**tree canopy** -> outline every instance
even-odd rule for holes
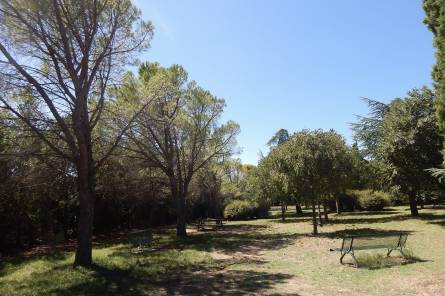
[[[431,187],[434,181],[427,170],[439,166],[443,160],[440,152],[442,147],[440,134],[434,108],[435,96],[432,91],[425,87],[421,89],[415,89],[409,92],[406,98],[396,98],[384,107],[385,112],[375,113],[375,103],[369,104],[371,111],[372,118],[360,118],[358,123],[354,125],[355,136],[368,151],[368,155],[376,160],[387,169],[392,184],[401,187],[402,191],[410,196],[411,215],[418,215],[416,201],[416,196],[420,190]]]

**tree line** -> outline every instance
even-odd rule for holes
[[[176,222],[176,232],[179,237],[186,237],[186,222],[192,218],[221,216],[226,207],[235,217],[243,206],[250,217],[261,217],[271,204],[282,204],[283,214],[288,204],[293,203],[301,214],[301,205],[308,205],[311,209],[315,234],[319,223],[329,218],[327,208],[332,204],[340,212],[347,191],[365,189],[385,191],[407,197],[412,215],[418,215],[417,203],[442,194],[442,133],[444,124],[444,77],[445,3],[440,0],[424,0],[425,22],[434,35],[437,63],[433,71],[434,91],[426,88],[412,90],[403,98],[396,98],[388,104],[365,98],[371,114],[358,118],[352,126],[357,143],[349,146],[336,131],[304,130],[292,134],[282,129],[268,142],[272,150],[255,166],[244,165],[231,157],[236,151],[236,137],[240,127],[234,122],[220,123],[225,102],[189,79],[185,69],[178,65],[163,67],[156,63],[136,61],[139,54],[149,49],[154,30],[152,23],[142,20],[140,11],[131,1],[81,0],[28,1],[22,0],[0,0],[0,231],[0,248],[11,243],[32,245],[40,240],[56,242],[59,235],[65,238],[76,237],[75,265],[88,266],[92,264],[92,235],[124,227],[129,229]],[[127,69],[136,65],[139,71],[135,74]]]
[[[35,221],[40,221],[38,227],[42,233],[55,233],[46,229],[63,224],[65,233],[76,223],[77,246],[74,265],[88,266],[92,265],[92,239],[95,220],[117,218],[121,215],[106,217],[115,209],[105,199],[121,194],[136,199],[130,203],[124,199],[111,201],[120,204],[119,210],[131,216],[138,204],[137,198],[155,199],[158,206],[167,195],[172,203],[177,222],[177,236],[186,236],[186,207],[195,175],[216,163],[220,163],[231,156],[239,128],[235,122],[219,123],[225,103],[189,79],[186,70],[177,64],[166,69],[155,63],[141,63],[137,76],[128,72],[127,67],[134,64],[137,55],[148,48],[153,35],[153,24],[142,20],[140,10],[130,1],[75,0],[61,1],[17,1],[1,0],[0,5],[0,80],[2,173],[2,221],[4,233],[15,233],[20,245],[23,225],[27,225],[28,238],[32,241],[37,231]],[[104,217],[95,217],[95,206],[102,206]],[[104,226],[111,221],[103,221]]]
[[[283,221],[287,204],[296,204],[296,212],[300,212],[301,204],[309,205],[312,211],[313,233],[317,234],[317,225],[322,225],[323,219],[328,221],[328,203],[340,214],[344,197],[356,190],[366,191],[366,196],[377,190],[385,192],[393,199],[398,199],[403,203],[404,198],[409,203],[411,215],[418,216],[418,202],[436,202],[442,198],[444,188],[439,179],[434,174],[434,168],[440,167],[443,161],[442,152],[442,141],[435,106],[436,98],[434,92],[427,88],[409,90],[406,97],[393,99],[389,104],[365,98],[369,111],[368,116],[358,116],[357,121],[351,124],[356,142],[352,145],[347,145],[343,137],[333,130],[303,130],[290,135],[287,130],[281,129],[269,140],[270,152],[261,159],[255,171],[257,176],[256,185],[263,196],[269,198],[273,204],[281,204]]]

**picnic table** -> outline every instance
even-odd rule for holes
[[[358,262],[355,256],[355,251],[363,250],[382,249],[387,249],[387,256],[389,257],[393,250],[398,250],[406,259],[406,253],[405,255],[404,250],[408,236],[408,233],[404,232],[399,233],[388,234],[378,235],[348,235],[343,237],[341,248],[334,249],[334,251],[339,251],[341,255],[340,258],[340,263],[344,265],[343,260],[346,255],[350,254],[354,261],[356,267],[358,267]]]
[[[196,225],[198,231],[200,230],[204,230],[207,228],[211,227],[211,229],[215,230],[222,229],[224,228],[223,219],[221,218],[208,218],[204,219],[199,219]]]

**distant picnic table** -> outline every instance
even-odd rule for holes
[[[223,229],[224,228],[223,219],[221,218],[207,218],[203,219],[199,219],[196,224],[197,228],[198,231],[207,229],[209,228],[213,230]]]
[[[358,262],[355,256],[355,251],[361,250],[382,249],[387,249],[387,256],[389,257],[392,251],[397,250],[406,258],[406,253],[405,255],[404,250],[408,236],[408,232],[400,232],[398,233],[385,234],[377,235],[347,235],[343,237],[341,248],[334,249],[334,251],[339,251],[341,255],[340,258],[340,263],[344,265],[343,260],[346,255],[350,254],[354,261],[356,267],[358,267]]]

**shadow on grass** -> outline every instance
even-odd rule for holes
[[[346,236],[377,236],[375,237],[384,236],[397,235],[401,233],[411,234],[415,231],[407,230],[394,230],[388,229],[366,228],[361,228],[359,229],[352,229],[336,230],[338,231],[319,233],[318,235],[319,237],[336,238],[342,238]]]
[[[378,211],[363,211],[345,212],[341,212],[340,214],[332,213],[338,217],[347,216],[369,215],[382,215],[395,214],[400,213],[400,211],[393,209],[390,208],[386,209]]]
[[[428,213],[424,213],[420,215],[419,219],[426,221],[430,224],[438,225],[444,227],[445,227],[445,214],[438,214]]]
[[[200,232],[194,233],[179,242],[181,249],[192,249],[202,251],[214,251],[214,250],[231,255],[235,252],[239,252],[249,254],[255,254],[260,251],[274,250],[282,248],[291,243],[293,239],[301,236],[297,234],[267,233],[262,232],[268,227],[256,225],[240,225],[234,225],[227,228],[223,231],[211,232]]]
[[[270,219],[267,220],[265,221],[270,222],[282,224],[294,223],[303,222],[307,222],[312,220],[312,217],[310,216],[301,216],[297,217],[289,217],[284,220],[284,221],[280,218]]]
[[[303,213],[302,214],[298,214],[294,211],[287,211],[285,214],[285,219],[293,219],[297,218],[311,217],[311,212],[307,211],[303,211]],[[266,218],[274,220],[278,219],[280,220],[282,219],[282,215],[281,212],[272,212],[274,213],[270,215]]]
[[[438,225],[444,227],[445,227],[445,220],[440,221],[428,222],[431,224]]]
[[[287,234],[273,233],[266,231],[270,226],[263,225],[241,224],[232,224],[230,225],[225,225],[223,230],[209,230],[194,232],[190,232],[186,238],[180,239],[177,238],[174,231],[165,231],[159,232],[157,231],[153,233],[153,241],[149,248],[153,251],[172,250],[194,250],[211,252],[216,251],[230,255],[236,252],[252,254],[262,250],[272,250],[284,247],[300,235],[296,234]]]
[[[278,284],[282,284],[294,276],[282,273],[270,273],[254,271],[253,270],[243,271],[232,270],[219,273],[217,273],[210,276],[204,273],[198,274],[200,273],[182,275],[176,285],[168,286],[163,289],[167,295],[251,295],[260,293],[271,288]]]
[[[380,223],[384,223],[396,221],[401,221],[409,219],[415,219],[415,218],[409,215],[395,215],[380,217],[364,217],[365,215],[367,216],[367,214],[361,214],[364,215],[359,217],[353,218],[346,218],[338,216],[330,218],[328,222],[324,224],[363,224]]]
[[[438,224],[445,227],[445,214],[423,213],[421,211],[418,217],[411,216],[410,214],[400,214],[400,212],[394,211],[379,211],[377,212],[363,212],[343,213],[339,215],[332,216],[326,224],[360,224],[383,223],[415,219],[429,222],[427,223]],[[390,215],[378,217],[374,217],[374,215],[385,215],[386,214]]]
[[[430,260],[424,260],[417,257],[411,254],[405,257],[401,256],[397,256],[387,257],[382,254],[372,254],[365,253],[357,255],[358,267],[366,269],[373,270],[388,268],[404,265],[422,262],[427,262]]]
[[[276,285],[286,282],[292,275],[281,273],[269,273],[250,270],[246,271],[226,270],[220,266],[210,264],[207,262],[187,263],[170,254],[144,254],[144,256],[136,257],[128,252],[117,252],[109,256],[114,258],[111,262],[100,260],[91,269],[74,269],[66,264],[58,265],[46,270],[33,272],[32,277],[29,281],[23,283],[16,280],[7,281],[3,283],[16,287],[15,292],[19,295],[37,294],[42,295],[204,295],[238,295],[262,293]],[[127,260],[131,262],[124,267],[113,264],[115,260],[120,261]]]

